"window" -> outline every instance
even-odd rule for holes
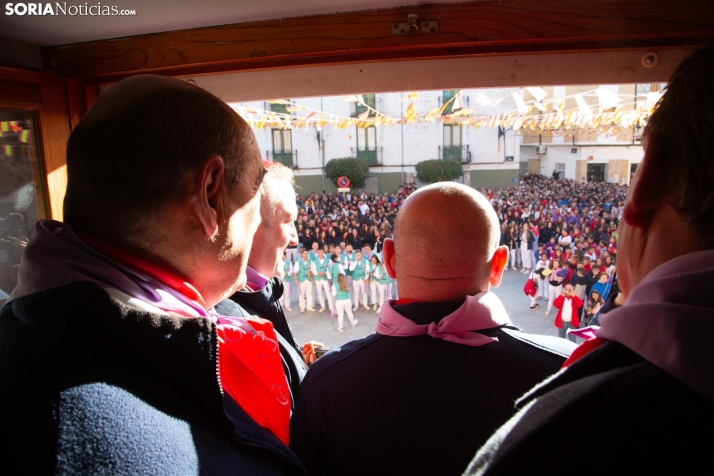
[[[456,125],[444,124],[444,148],[447,149],[448,148],[461,147],[461,126]]]
[[[287,111],[287,107],[290,105],[288,100],[282,100],[289,104],[287,104],[281,103],[270,103],[270,111],[273,112],[281,114],[289,114],[289,111]]]
[[[370,116],[375,115],[374,110],[376,110],[376,94],[361,94],[365,104],[354,102],[352,104],[351,117],[357,117],[365,112],[370,111]]]
[[[274,161],[279,162],[289,167],[293,167],[293,158],[291,130],[272,129],[273,147],[273,155]]]
[[[370,165],[378,165],[377,149],[376,144],[376,127],[368,127],[366,128],[357,128],[356,131],[357,140],[356,157],[359,158],[365,158]]]
[[[448,102],[457,94],[458,90],[443,90],[442,100],[441,105],[445,104]],[[442,113],[443,115],[450,114],[453,112],[454,101],[451,101]]]
[[[462,161],[461,130],[461,126],[455,125],[444,124],[443,129],[444,136],[443,139],[443,148],[442,159],[452,159]]]
[[[10,293],[17,283],[17,274],[16,267],[20,262],[21,255],[38,219],[46,217],[45,200],[42,188],[42,171],[40,165],[37,135],[36,117],[34,112],[10,109],[0,109],[0,303],[4,303]]]

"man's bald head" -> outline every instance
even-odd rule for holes
[[[397,275],[400,296],[432,301],[453,299],[487,290],[492,272],[492,259],[498,247],[500,232],[497,216],[486,198],[470,187],[450,182],[444,182],[427,186],[412,194],[404,203],[399,213],[394,234],[394,269]]]
[[[81,233],[95,234],[106,239],[133,239],[144,232],[147,217],[169,201],[190,195],[196,189],[195,176],[202,165],[211,155],[223,159],[226,186],[246,192],[232,196],[240,207],[254,197],[262,179],[260,153],[253,134],[248,125],[222,101],[202,89],[179,80],[159,76],[141,75],[122,80],[101,95],[70,136],[67,151],[68,186],[64,206],[65,221]]]

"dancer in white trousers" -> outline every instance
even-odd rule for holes
[[[549,315],[555,299],[561,294],[563,282],[567,274],[567,270],[560,267],[560,263],[557,259],[553,259],[550,265],[552,272],[548,277],[549,290],[548,299],[549,297],[547,308],[545,315]]]
[[[381,312],[381,309],[384,302],[386,286],[382,281],[383,275],[385,272],[382,264],[376,254],[372,254],[370,270],[371,278],[370,284],[371,288],[371,297],[374,311]]]
[[[354,317],[351,307],[351,299],[349,293],[345,275],[341,273],[337,275],[337,281],[334,286],[335,298],[335,304],[337,312],[338,326],[338,331],[343,332],[343,315],[346,313],[350,322],[352,327],[356,326],[358,322]]]
[[[353,300],[353,311],[357,310],[359,306],[360,293],[362,297],[362,304],[365,310],[369,310],[368,303],[368,296],[364,286],[367,273],[368,262],[362,255],[361,251],[355,251],[355,260],[351,262],[349,268],[352,274]]]
[[[331,313],[334,310],[332,298],[333,298],[328,281],[328,266],[331,261],[325,254],[323,250],[319,249],[317,253],[317,259],[312,261],[311,268],[314,277],[318,300],[321,307],[320,312],[325,311],[325,298]]]
[[[298,259],[295,264],[293,270],[295,278],[295,282],[298,289],[300,311],[304,312],[307,307],[308,311],[315,312],[313,301],[312,284],[310,273],[311,262],[308,258],[308,251],[304,248],[301,252],[301,259]]]

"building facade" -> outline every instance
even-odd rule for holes
[[[448,103],[442,114],[446,115],[459,109],[473,109],[472,115],[488,116],[505,115],[519,107],[513,96],[518,94],[528,105],[536,101],[525,88],[499,88],[501,89],[462,90],[458,101],[452,100],[459,90],[420,91],[416,100],[404,93],[362,94],[363,104],[344,97],[320,97],[236,103],[230,104],[241,114],[251,116],[249,111],[261,113],[265,111],[305,118],[319,114],[335,120],[368,116],[373,117],[376,112],[399,120],[412,102],[419,120],[415,122],[364,128],[353,126],[342,128],[330,126],[286,129],[268,128],[254,130],[263,157],[293,167],[297,184],[303,193],[337,190],[335,184],[324,176],[324,165],[332,159],[348,157],[364,157],[371,166],[365,190],[369,193],[394,192],[404,182],[416,182],[415,164],[425,160],[453,158],[461,161],[464,173],[459,181],[475,188],[505,188],[516,184],[518,176],[527,172],[550,175],[555,171],[560,172],[560,178],[628,183],[631,174],[642,159],[643,151],[638,138],[639,132],[634,126],[631,134],[586,136],[554,134],[535,134],[531,131],[497,127],[479,127],[452,125],[438,119],[428,122],[422,120],[427,113]],[[595,85],[591,86],[566,86],[543,88],[548,95],[541,102],[561,103],[566,110],[578,109],[574,95],[580,95],[593,111],[603,111],[599,96],[591,92],[597,88],[608,89],[620,97],[623,112],[637,109],[637,101],[643,104],[648,93],[660,85]],[[542,114],[543,106],[530,108],[528,115]]]

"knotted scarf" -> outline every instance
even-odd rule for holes
[[[376,332],[383,335],[399,337],[405,337],[421,335],[427,335],[450,342],[475,347],[495,342],[499,339],[470,331],[478,331],[497,327],[511,323],[502,304],[496,295],[491,292],[482,292],[473,296],[467,296],[461,307],[438,322],[421,325],[414,322],[398,313],[392,306],[393,300],[386,302],[383,307],[377,325]]]

